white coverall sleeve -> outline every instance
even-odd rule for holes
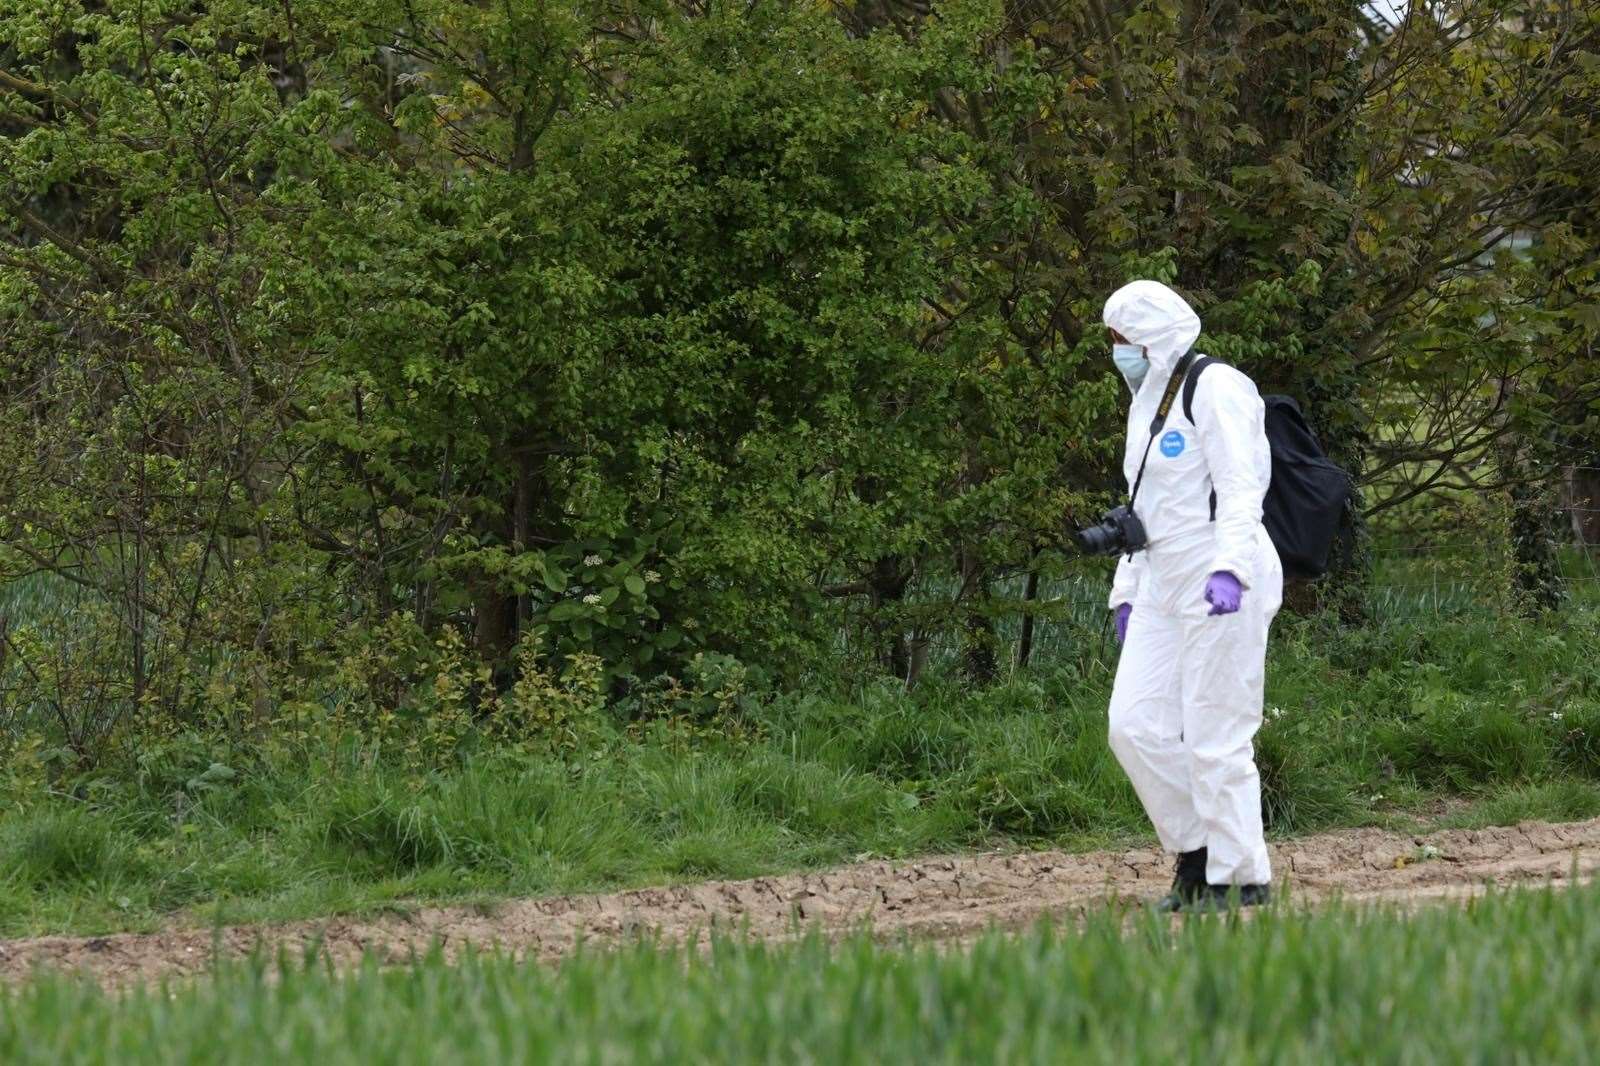
[[[1271,477],[1270,451],[1265,432],[1263,402],[1251,379],[1231,368],[1214,367],[1197,381],[1193,404],[1198,433],[1216,495],[1214,558],[1209,572],[1231,571],[1245,588],[1250,588],[1255,577],[1253,570],[1263,512],[1262,505]]]
[[[1144,553],[1135,553],[1131,558],[1125,554],[1119,557],[1108,605],[1112,610],[1124,603],[1132,603],[1136,597],[1143,574],[1144,566]]]

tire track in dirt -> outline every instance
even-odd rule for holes
[[[204,973],[218,959],[239,959],[258,951],[297,958],[318,952],[336,966],[351,966],[369,952],[383,962],[400,963],[438,944],[449,958],[469,947],[497,949],[548,962],[569,954],[580,940],[593,947],[626,943],[641,935],[684,941],[712,929],[747,930],[753,936],[782,940],[811,929],[840,934],[869,924],[876,935],[966,939],[992,926],[1017,929],[1045,915],[1074,917],[1110,903],[1142,900],[1164,893],[1171,876],[1171,860],[1147,848],[1071,854],[1053,851],[868,862],[813,873],[642,889],[616,893],[515,900],[490,908],[436,907],[374,918],[337,917],[292,923],[88,937],[45,937],[0,941],[0,981],[18,982],[40,968],[80,972],[111,987]],[[1470,896],[1486,888],[1586,879],[1600,869],[1600,819],[1568,824],[1530,823],[1506,827],[1413,835],[1370,829],[1339,831],[1273,845],[1274,871],[1296,901],[1419,902]]]

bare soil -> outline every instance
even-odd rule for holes
[[[298,958],[319,953],[336,966],[351,966],[367,954],[398,964],[437,945],[451,958],[470,945],[550,962],[572,952],[580,940],[591,947],[613,945],[644,936],[670,941],[692,940],[713,929],[743,931],[760,938],[785,939],[814,928],[832,936],[869,926],[876,936],[964,939],[991,927],[1018,928],[1044,916],[1075,917],[1112,902],[1136,901],[1163,894],[1171,877],[1171,860],[1153,849],[1080,853],[1042,852],[973,855],[902,862],[873,861],[812,873],[598,894],[509,901],[491,908],[439,907],[373,918],[338,917],[292,923],[211,929],[175,927],[155,933],[84,937],[45,937],[0,941],[0,981],[17,981],[42,968],[80,972],[111,987],[203,973],[219,959],[238,959],[258,951]],[[1586,880],[1600,868],[1600,819],[1570,824],[1526,823],[1518,826],[1414,835],[1371,829],[1340,831],[1274,845],[1277,878],[1297,904],[1330,901],[1411,903],[1469,897],[1487,888]]]

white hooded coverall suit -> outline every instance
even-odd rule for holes
[[[1184,415],[1180,392],[1153,444],[1134,508],[1148,532],[1148,548],[1119,560],[1109,605],[1133,604],[1109,708],[1109,744],[1131,780],[1165,849],[1174,853],[1208,848],[1206,877],[1210,884],[1267,884],[1272,878],[1261,818],[1259,778],[1252,743],[1262,720],[1265,652],[1269,627],[1282,601],[1282,565],[1261,521],[1271,471],[1262,400],[1251,379],[1227,364],[1208,366],[1195,385],[1192,422]],[[1123,470],[1131,491],[1149,440],[1149,427],[1175,366],[1200,336],[1200,318],[1176,292],[1154,281],[1136,281],[1114,292],[1104,308],[1104,322],[1133,344],[1145,346],[1150,369],[1131,401]],[[1231,571],[1245,589],[1238,612],[1212,617],[1204,594],[1208,576],[1217,571]],[[1216,490],[1215,521],[1209,504]]]

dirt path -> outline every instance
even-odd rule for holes
[[[648,932],[681,939],[711,927],[748,928],[753,935],[781,939],[807,927],[842,932],[869,920],[876,934],[964,938],[993,925],[1018,928],[1043,915],[1076,915],[1112,900],[1137,900],[1161,894],[1170,880],[1170,862],[1152,849],[1072,854],[1045,852],[864,863],[816,873],[592,895],[510,901],[491,910],[431,907],[403,917],[343,918],[216,930],[190,929],[89,938],[53,937],[0,941],[0,981],[18,981],[39,967],[81,971],[109,985],[204,972],[216,957],[241,957],[258,948],[298,956],[319,948],[337,965],[352,964],[368,951],[396,963],[438,942],[449,955],[468,945],[500,947],[526,957],[550,960],[569,953],[578,937],[592,944],[617,943]],[[1470,895],[1490,884],[1501,886],[1585,878],[1600,870],[1600,819],[1570,824],[1527,823],[1521,826],[1414,836],[1377,830],[1340,831],[1274,846],[1274,866],[1296,900],[1415,901]]]

